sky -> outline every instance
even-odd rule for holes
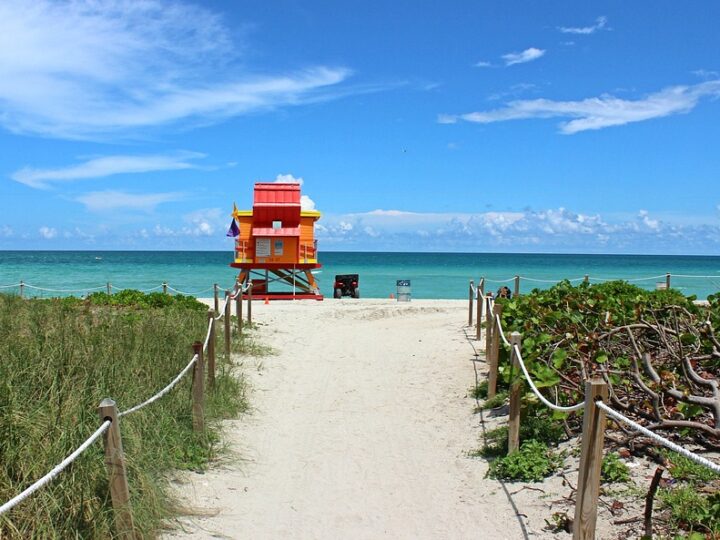
[[[232,250],[232,239],[226,237],[232,207],[251,208],[254,181],[301,181],[305,207],[324,213],[316,228],[320,250],[685,254],[720,254],[720,3],[667,1],[607,2],[367,1],[360,3],[325,1],[221,2],[4,0],[0,5],[0,249]]]

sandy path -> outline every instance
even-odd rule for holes
[[[388,300],[330,301],[254,304],[254,321],[260,323],[262,340],[276,349],[278,355],[243,361],[252,389],[250,396],[253,412],[227,425],[228,442],[244,461],[186,477],[180,490],[187,503],[210,514],[182,519],[185,530],[169,533],[173,537],[204,538],[524,538],[524,533],[505,492],[497,482],[485,479],[486,465],[482,460],[467,458],[467,452],[478,447],[478,415],[473,414],[474,401],[466,395],[473,382],[472,350],[461,329],[467,310],[465,301],[416,301],[403,305]]]

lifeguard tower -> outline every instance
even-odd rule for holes
[[[252,283],[253,296],[274,300],[283,299],[323,299],[312,271],[321,267],[317,260],[317,245],[314,236],[314,224],[322,216],[318,210],[301,210],[301,192],[299,183],[267,183],[257,182],[254,188],[253,210],[233,210],[232,216],[237,225],[234,262],[230,266],[240,269],[238,280],[240,284]],[[283,290],[270,291],[273,282]]]

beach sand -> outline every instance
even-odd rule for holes
[[[166,533],[171,538],[465,539],[570,538],[543,530],[546,518],[562,507],[572,516],[572,507],[552,502],[570,493],[558,478],[547,481],[539,491],[486,478],[487,461],[467,455],[481,446],[482,428],[504,423],[506,418],[477,413],[469,389],[475,385],[474,348],[481,352],[482,344],[467,338],[467,302],[456,300],[414,300],[408,304],[389,300],[330,300],[320,301],[253,303],[253,317],[260,340],[275,349],[274,355],[261,358],[238,357],[250,385],[251,412],[225,424],[226,440],[233,455],[203,474],[183,473],[174,481],[181,500],[197,514],[179,519],[182,529]],[[483,358],[476,365],[482,378],[486,372]]]

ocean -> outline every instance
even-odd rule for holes
[[[396,292],[396,280],[411,280],[412,299],[467,298],[468,282],[484,276],[488,282],[487,290],[495,290],[506,283],[511,287],[514,275],[521,275],[521,290],[526,292],[536,287],[545,288],[562,279],[581,280],[587,273],[593,282],[618,278],[627,279],[644,288],[654,289],[657,283],[664,282],[667,271],[672,274],[671,285],[687,295],[696,295],[701,299],[720,290],[720,256],[705,256],[579,255],[557,254],[321,252],[319,258],[323,266],[316,274],[323,294],[331,298],[335,274],[359,273],[361,297],[386,298]],[[159,288],[163,281],[179,291],[210,297],[213,283],[218,283],[221,288],[231,287],[238,271],[228,266],[233,255],[229,252],[53,251],[0,251],[0,292],[17,293],[20,280],[26,284],[25,294],[29,296],[61,296],[69,294],[83,294],[92,289],[103,289],[109,281],[115,290],[122,288],[150,289]]]

